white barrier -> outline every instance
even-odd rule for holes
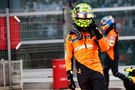
[[[23,88],[23,81],[22,76],[23,76],[22,72],[23,74],[22,69],[22,60],[18,60],[20,61],[11,61],[12,79],[11,78],[12,82],[12,86],[13,88],[17,88],[22,90]],[[8,89],[9,83],[9,74],[8,61],[6,60],[2,60],[4,59],[0,60],[0,88],[3,88],[5,90],[7,87]]]

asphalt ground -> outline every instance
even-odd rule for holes
[[[24,86],[24,90],[54,90],[53,87],[53,73],[52,69],[30,69],[28,70],[23,70],[23,78]],[[110,82],[109,86],[110,90],[125,90],[123,83],[120,79],[113,76],[111,71],[109,72],[110,76]],[[129,74],[123,70],[126,68],[133,67],[135,67],[135,66],[119,66],[119,70],[120,72],[125,74],[125,75]],[[77,80],[75,76],[74,79],[76,82],[77,84]],[[76,90],[79,90],[79,86],[78,86]],[[66,90],[68,90],[67,88]]]

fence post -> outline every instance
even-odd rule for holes
[[[66,5],[63,12],[64,14],[64,22],[65,20],[64,25],[64,36],[63,34],[64,38],[65,38],[67,34],[68,34],[71,29],[72,31],[72,23],[71,12],[71,8],[67,5]]]
[[[23,60],[21,58],[20,63],[20,67],[21,73],[20,71],[21,75],[21,79],[20,83],[22,90],[23,88],[23,70],[22,72],[23,66]]]
[[[9,8],[6,8],[6,18],[7,32],[7,40],[8,54],[8,62],[9,68],[8,66],[9,70],[9,90],[12,90],[12,74],[11,61],[11,50],[10,37],[10,21],[9,17],[10,19],[9,14]]]
[[[3,71],[2,69],[3,75],[3,82],[5,88],[6,85],[6,78],[5,74],[6,76],[5,71],[6,71],[5,66],[4,59],[2,59],[0,60],[4,63],[2,63],[3,67],[2,65]]]

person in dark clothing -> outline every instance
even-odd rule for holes
[[[108,50],[106,52],[106,56],[104,62],[104,67],[103,69],[106,82],[106,87],[108,90],[109,82],[109,70],[111,69],[114,76],[119,78],[123,80],[127,80],[127,77],[123,74],[119,72],[118,71],[118,61],[119,57],[118,48],[118,43],[119,35],[117,31],[116,32],[116,27],[114,19],[112,16],[106,16],[102,18],[101,21],[101,26],[103,30],[104,30],[106,35],[107,35],[107,42],[109,46]]]

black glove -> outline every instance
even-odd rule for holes
[[[92,24],[90,24],[90,27],[94,32],[96,36],[97,40],[101,39],[103,36],[101,32],[99,30],[96,24],[95,23],[95,22],[92,18]]]
[[[74,81],[73,78],[73,74],[71,70],[70,70],[66,72],[68,77],[68,86],[71,90],[75,90],[76,86]]]

